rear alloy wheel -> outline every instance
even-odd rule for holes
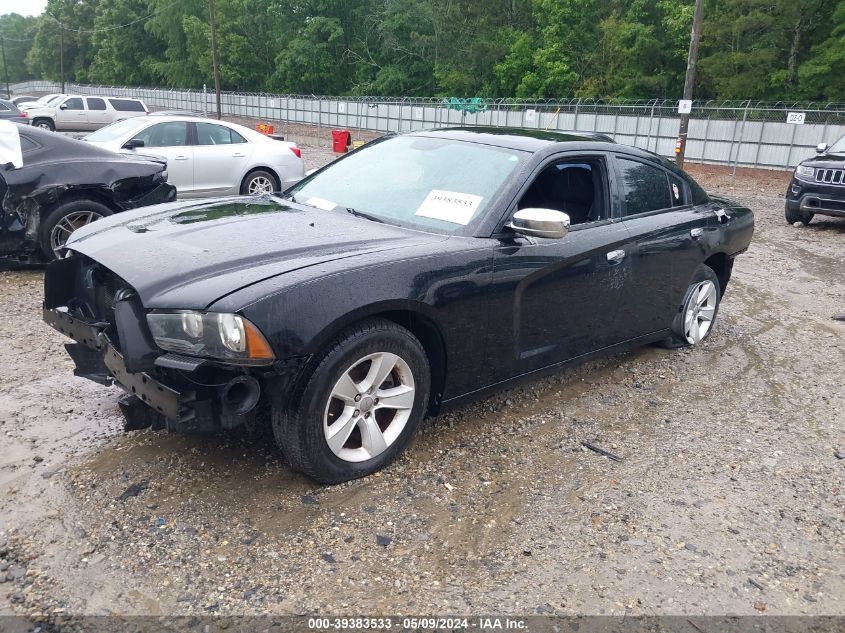
[[[721,298],[720,283],[716,274],[709,266],[702,264],[696,270],[690,282],[681,307],[674,319],[672,325],[672,337],[660,342],[660,346],[668,348],[677,348],[695,345],[701,342],[710,334],[717,315]]]
[[[273,408],[273,428],[277,443],[293,468],[322,483],[340,483],[370,474],[392,462],[409,443],[427,408],[430,384],[430,367],[422,345],[409,331],[390,321],[373,319],[346,330],[315,357],[286,406]]]
[[[718,304],[718,287],[710,280],[706,280],[697,284],[689,295],[684,314],[684,336],[688,344],[693,345],[706,338],[712,326]]]
[[[252,172],[247,175],[241,188],[241,193],[252,195],[272,193],[278,189],[275,177],[267,171],[260,170]]]
[[[74,231],[112,213],[109,208],[98,202],[80,199],[70,201],[60,205],[43,219],[40,229],[40,244],[43,255],[49,260],[61,259],[67,256],[68,252],[65,246],[67,240]]]

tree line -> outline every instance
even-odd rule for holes
[[[682,92],[694,0],[215,0],[222,89],[307,94],[550,98],[677,98]],[[66,80],[84,83],[191,88],[213,85],[208,0],[49,0],[44,14],[33,19],[14,14],[0,16],[0,32],[5,38],[9,78],[12,83],[30,78],[60,80],[60,50],[63,45]],[[845,0],[706,0],[695,98],[704,99],[817,100],[845,102]]]

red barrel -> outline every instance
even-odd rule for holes
[[[347,147],[351,144],[351,133],[347,130],[332,130],[332,148],[334,153],[344,153],[347,151]]]

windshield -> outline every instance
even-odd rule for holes
[[[828,153],[834,153],[845,154],[845,136],[843,136],[829,148]]]
[[[49,99],[46,103],[49,106],[54,106],[58,104],[63,98],[63,95],[59,95]]]
[[[148,121],[143,117],[133,117],[119,121],[98,130],[84,137],[84,140],[95,142],[107,142],[116,140],[144,125]]]
[[[389,223],[438,232],[468,234],[470,225],[480,219],[488,205],[513,171],[529,153],[461,141],[419,136],[403,136],[376,142],[352,154],[289,191],[296,201],[326,210],[351,209]]]

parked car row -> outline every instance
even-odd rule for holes
[[[32,104],[24,104],[22,108],[31,120],[31,125],[55,131],[84,131],[95,130],[115,122],[148,114],[148,109],[141,99],[122,97],[88,96],[68,95],[54,95],[49,101]]]

